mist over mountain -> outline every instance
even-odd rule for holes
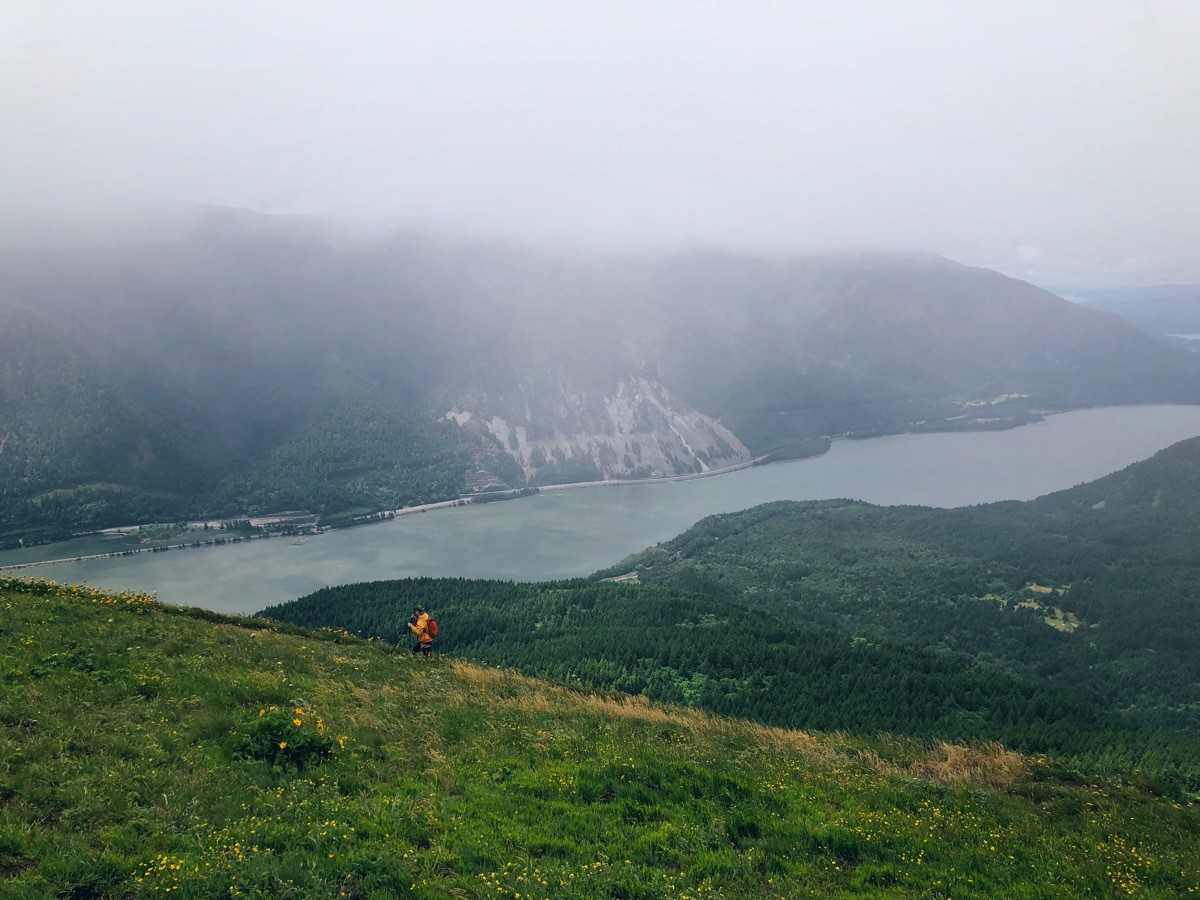
[[[203,208],[88,240],[67,237],[0,253],[0,534],[30,538],[143,519],[308,508],[326,515],[383,509],[454,496],[467,485],[499,487],[549,482],[682,474],[719,469],[823,435],[865,435],[914,429],[993,428],[1026,422],[1040,410],[1143,401],[1200,402],[1200,359],[1163,346],[1113,315],[1087,310],[1023,282],[935,257],[870,253],[768,258],[710,250],[639,257],[540,251],[531,247],[408,231],[375,238],[352,235],[317,220]]]

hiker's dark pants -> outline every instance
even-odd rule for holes
[[[428,658],[431,654],[432,643],[419,643],[411,648],[413,654],[421,653]]]

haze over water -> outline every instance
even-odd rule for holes
[[[85,582],[105,588],[155,590],[163,601],[245,614],[329,585],[420,575],[534,580],[587,575],[645,547],[675,536],[703,517],[781,499],[853,498],[881,504],[912,504],[950,507],[1010,499],[1025,500],[1103,476],[1200,432],[1200,407],[1159,405],[1086,410],[1053,416],[1038,424],[1001,432],[905,435],[838,443],[823,457],[747,469],[718,477],[666,484],[639,484],[549,492],[523,500],[441,510],[365,527],[331,532],[297,545],[289,538],[40,567],[23,573],[71,583]],[[14,554],[0,554],[0,562],[15,560]]]

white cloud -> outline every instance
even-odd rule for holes
[[[1200,7],[1184,3],[1091,2],[964,4],[883,2],[842,8],[817,4],[543,3],[270,4],[113,2],[101,5],[9,4],[0,14],[0,161],[0,201],[11,209],[53,202],[65,206],[145,199],[217,203],[277,211],[436,220],[448,226],[542,238],[648,243],[696,240],[786,249],[818,244],[913,246],[981,262],[1038,247],[1040,257],[1016,261],[1046,270],[1081,265],[1113,271],[1121,259],[1153,252],[1155,272],[1200,279],[1193,250],[1200,242],[1200,53]]]

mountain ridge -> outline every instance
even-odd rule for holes
[[[21,340],[11,327],[4,348],[10,378],[0,377],[0,433],[13,433],[0,460],[0,538],[5,544],[157,518],[180,519],[306,508],[326,517],[452,498],[473,483],[533,484],[700,472],[847,433],[863,436],[901,431],[1004,427],[1030,421],[1042,410],[1141,401],[1200,402],[1200,358],[1159,344],[1107,314],[1091,313],[1021,282],[935,258],[872,254],[771,258],[712,252],[646,258],[572,258],[512,246],[407,233],[370,241],[345,239],[321,223],[222,213],[184,217],[152,237],[111,234],[105,244],[0,251],[0,307],[6,320],[34,320],[37,332]],[[75,515],[56,522],[37,511],[48,491],[75,497]],[[145,501],[121,504],[87,489],[107,483]],[[158,483],[146,473],[151,458],[176,475],[173,483]],[[176,495],[170,503],[145,500],[146,490]],[[65,423],[99,442],[63,436]],[[306,458],[303,472],[284,461]]]

